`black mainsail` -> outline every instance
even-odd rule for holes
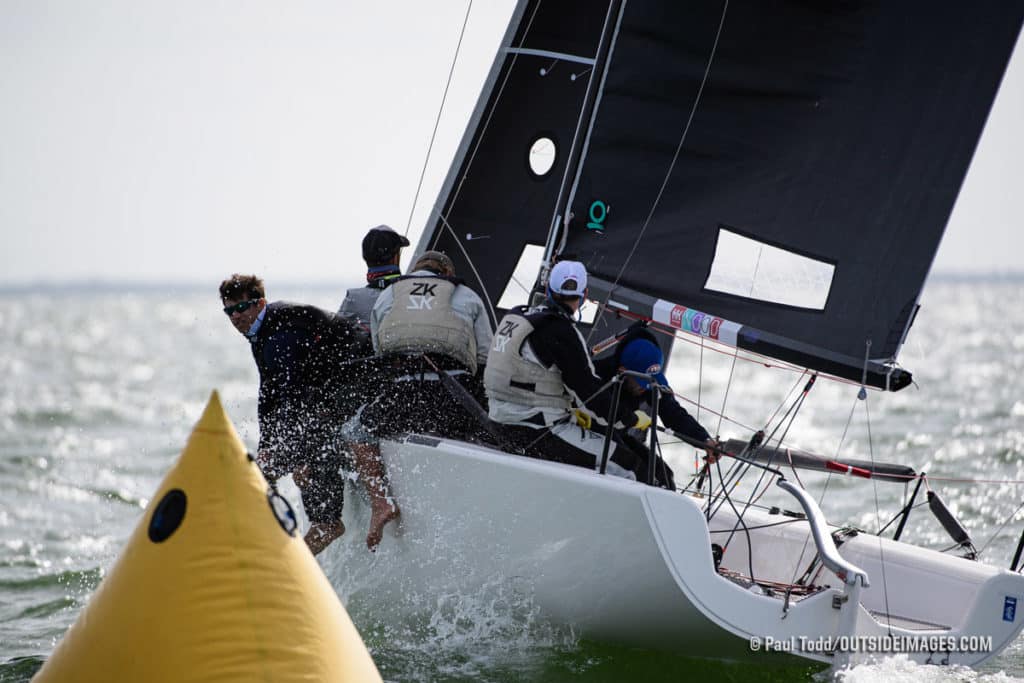
[[[963,5],[912,0],[897,2],[766,2],[762,1],[646,2],[624,0],[610,3],[521,2],[438,206],[441,216],[428,225],[422,244],[445,249],[481,271],[474,284],[493,299],[504,289],[524,244],[543,244],[582,260],[592,275],[592,296],[656,322],[800,365],[883,388],[898,389],[910,383],[910,374],[893,365],[917,310],[920,293],[1024,19],[1021,0]],[[541,178],[524,161],[532,142],[543,136],[557,141],[554,168]]]

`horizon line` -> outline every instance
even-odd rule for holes
[[[64,279],[52,278],[40,278],[4,281],[0,281],[0,293],[48,290],[65,290],[75,288],[95,291],[112,289],[147,290],[166,288],[193,290],[214,288],[220,283],[193,278],[171,279],[121,277],[77,277]],[[1015,268],[984,270],[940,270],[930,273],[925,281],[925,286],[932,279],[943,281],[1016,280],[1024,278],[1024,267]],[[285,278],[274,281],[274,288],[305,288],[322,289],[333,287],[348,289],[361,283],[363,279]]]

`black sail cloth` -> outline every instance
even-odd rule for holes
[[[1021,26],[1022,2],[988,2],[969,6],[929,2],[749,2],[628,3],[624,11],[573,202],[566,249],[584,261],[595,279],[742,325],[729,343],[860,381],[865,356],[880,361],[894,360],[912,320],[922,287]],[[765,250],[773,246],[816,264],[832,277],[824,286],[820,306],[791,305],[750,295],[747,285],[729,292],[708,284],[724,240],[735,235],[751,240],[760,250],[750,267],[764,280]],[[609,207],[600,230],[587,226],[595,200]],[[651,317],[680,328],[683,310]],[[795,268],[780,273],[802,288],[801,273]]]
[[[799,365],[860,381],[866,363],[868,384],[895,389],[909,384],[910,373],[891,369],[913,320],[921,290],[1024,18],[1023,0],[962,5],[919,1],[788,2],[759,0],[583,3],[533,0],[521,3],[444,187],[418,249],[441,248],[453,256],[470,286],[495,303],[511,282],[512,271],[525,245],[543,245],[552,226],[559,230],[548,246],[583,260],[591,274],[591,297],[628,306],[631,313]],[[538,176],[527,164],[532,143],[544,136],[556,144],[552,170]],[[800,293],[810,271],[817,297],[809,303],[762,291],[780,281]],[[736,239],[756,252],[737,266],[724,256]],[[774,250],[792,258],[771,272],[763,256]]]

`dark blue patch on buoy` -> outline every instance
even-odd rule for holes
[[[165,541],[177,530],[185,516],[187,501],[185,493],[179,489],[173,489],[168,491],[157,505],[153,513],[148,529],[148,535],[151,541],[158,543]]]
[[[297,519],[294,511],[289,502],[282,496],[281,496],[274,486],[267,493],[268,502],[272,512],[281,527],[288,535],[292,536],[296,535],[298,527]]]

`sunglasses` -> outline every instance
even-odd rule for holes
[[[260,299],[254,299],[240,302],[236,304],[223,307],[224,313],[229,317],[235,313],[242,313],[258,303]]]

